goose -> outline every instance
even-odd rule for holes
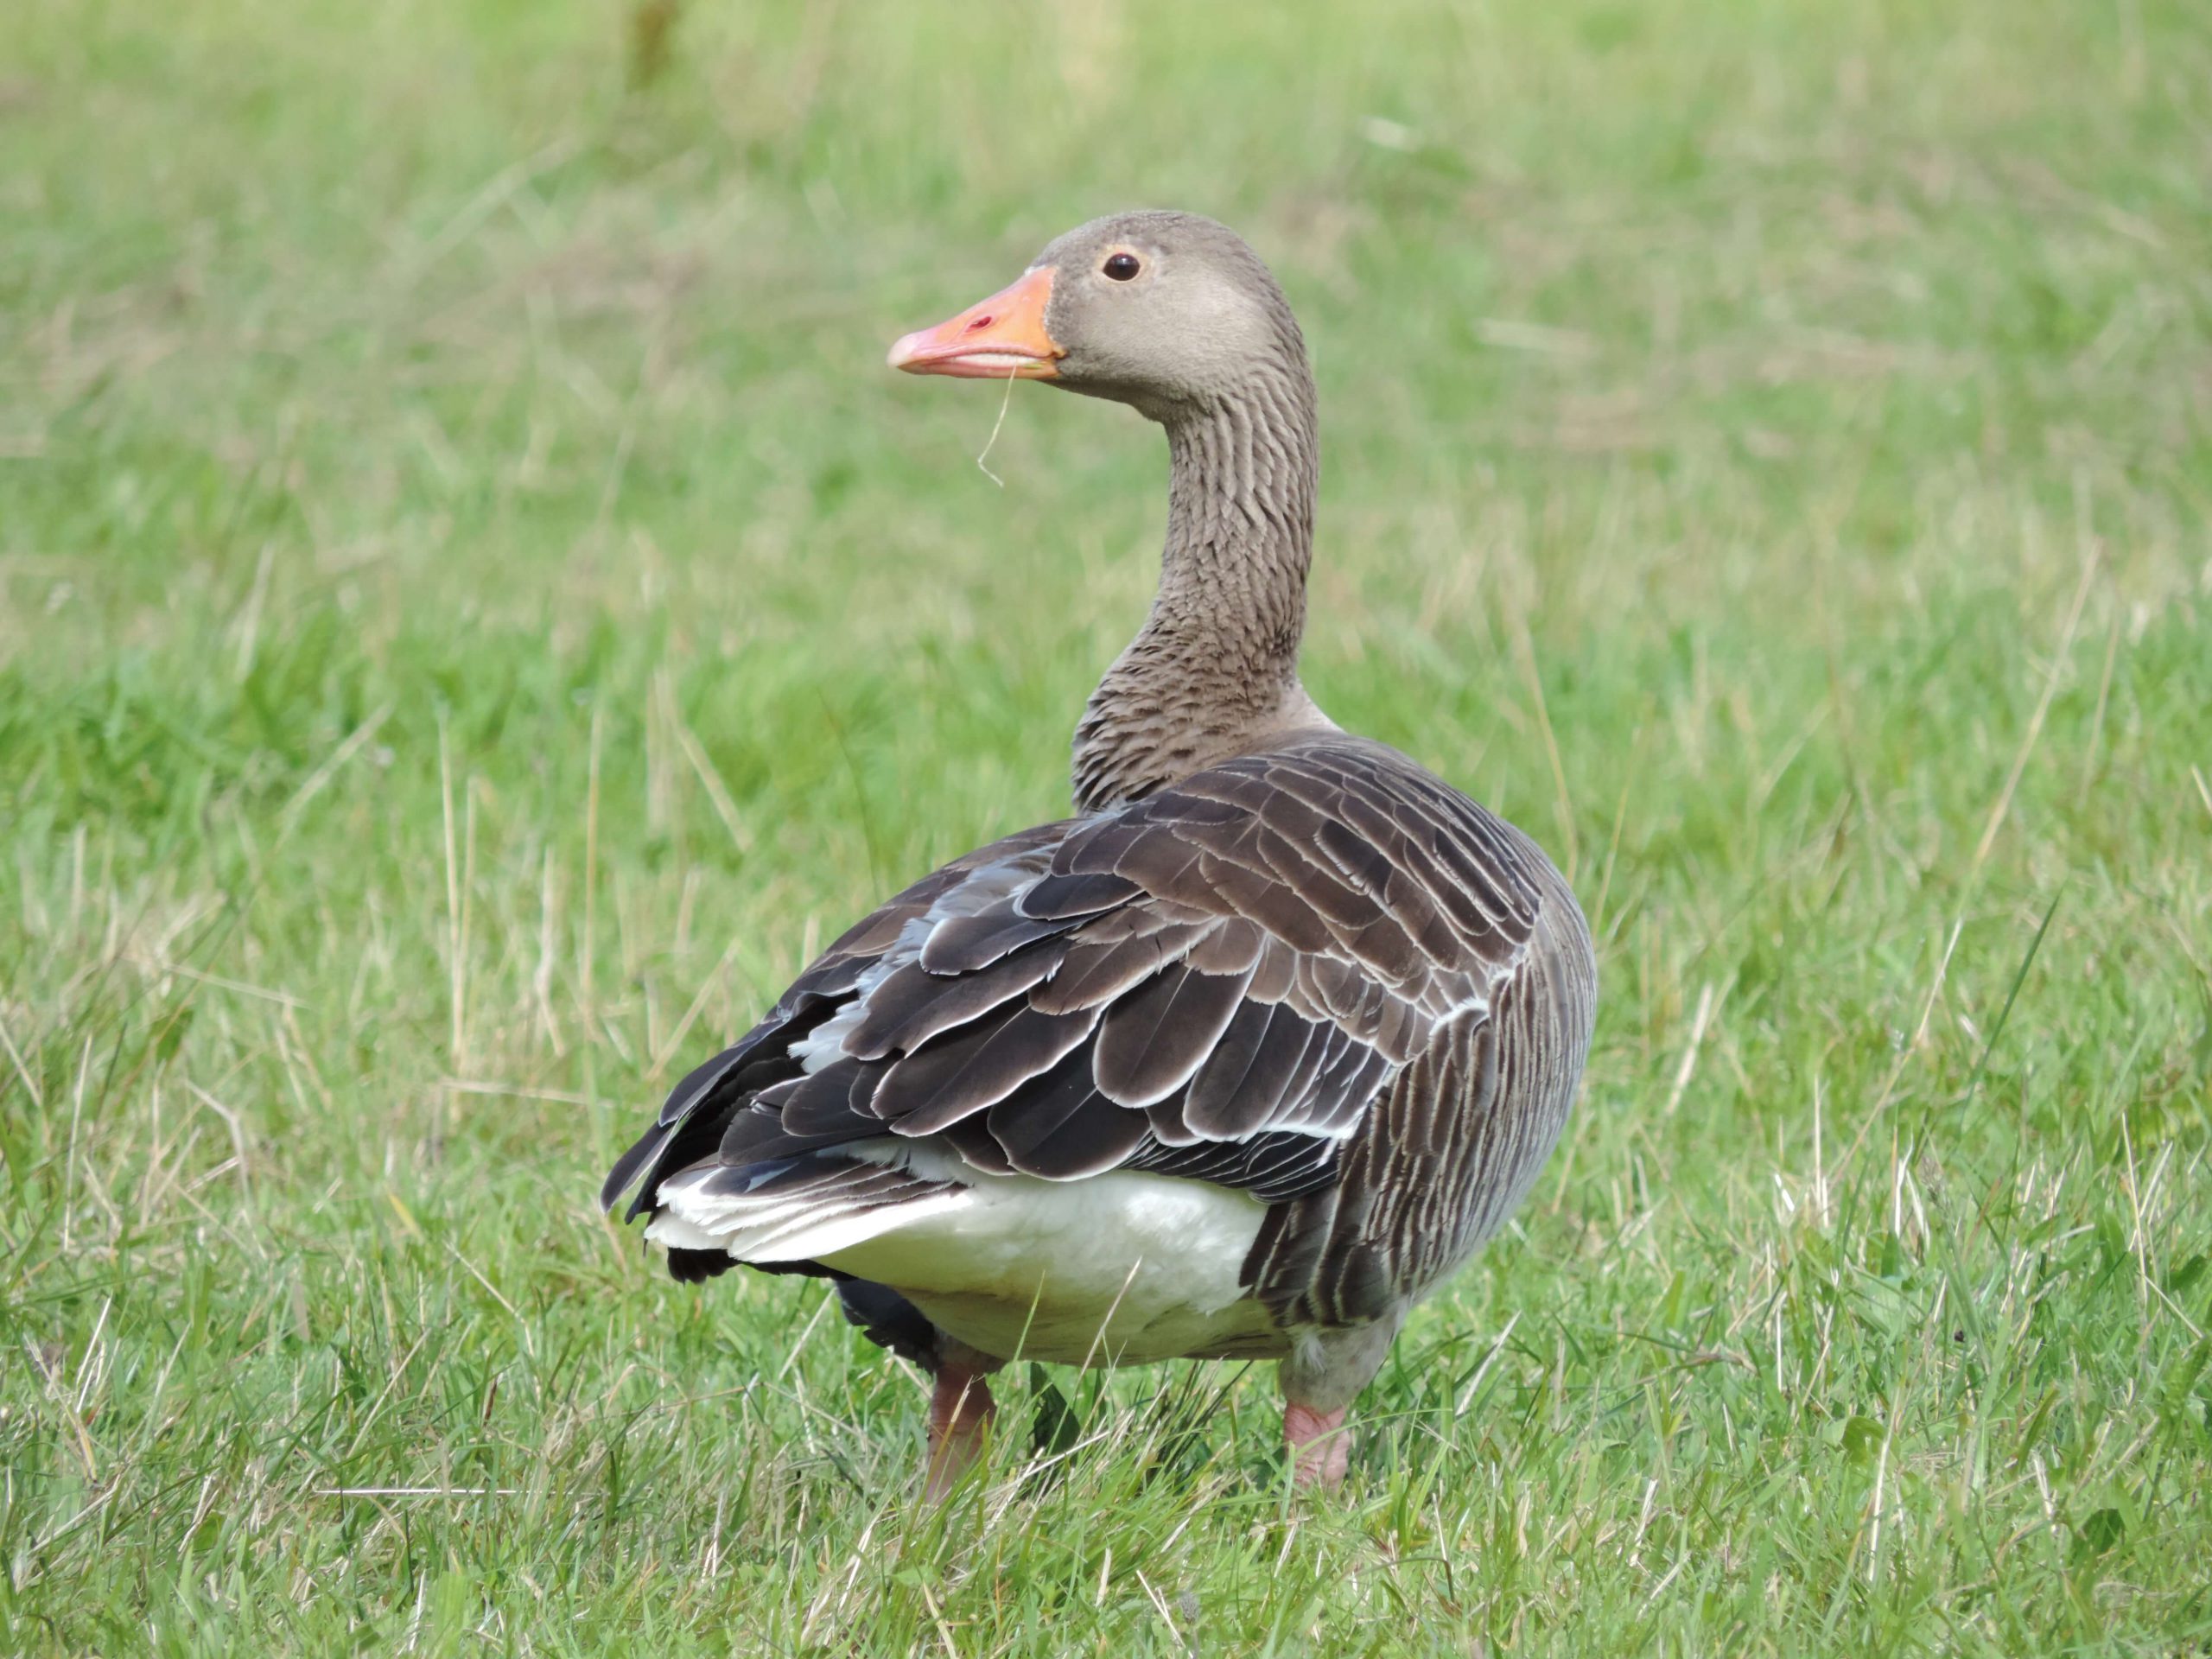
[[[803,972],[758,1026],[683,1078],[603,1185],[609,1211],[627,1193],[677,1281],[698,1281],[737,1266],[830,1279],[849,1321],[931,1378],[925,1495],[944,1498],[982,1451],[993,1407],[987,1378],[1012,1357],[1092,1366],[1233,1357],[1278,1359],[1285,1445],[1295,1484],[1335,1488],[1347,1469],[1346,1412],[1378,1370],[1410,1306],[1439,1287],[1515,1210],[1562,1133],[1590,1044],[1597,988],[1592,939],[1569,885],[1531,839],[1396,751],[1338,728],[1299,677],[1317,476],[1316,393],[1300,327],[1269,270],[1237,235],[1205,217],[1147,210],[1096,219],[1054,239],[1011,287],[891,346],[889,365],[914,375],[1031,380],[1125,404],[1165,429],[1172,466],[1165,553],[1150,615],[1096,688],[1073,734],[1073,817],[1011,834],[927,874],[854,925]]]

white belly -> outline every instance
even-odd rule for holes
[[[1239,1270],[1264,1218],[1264,1205],[1242,1193],[1175,1178],[1119,1171],[1074,1182],[978,1175],[964,1167],[960,1175],[972,1185],[956,1204],[822,1258],[829,1266],[895,1288],[951,1336],[988,1355],[1072,1363],[1138,1363],[1178,1357],[1277,1357],[1288,1348],[1265,1311],[1238,1283]],[[916,1147],[909,1155],[918,1173],[929,1173],[930,1149]]]

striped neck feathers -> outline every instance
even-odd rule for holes
[[[1146,623],[1094,690],[1074,737],[1075,804],[1087,812],[1143,797],[1205,766],[1295,732],[1330,724],[1300,687],[1296,665],[1304,625],[1318,466],[1315,400],[1311,376],[1294,333],[1281,358],[1257,364],[1231,394],[1169,411],[1170,501],[1160,582]]]

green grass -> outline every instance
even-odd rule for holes
[[[634,86],[625,4],[16,0],[0,64],[0,1649],[81,1653],[2178,1653],[2212,1631],[2212,29],[2190,0],[1596,3],[1210,10],[1151,3],[691,7],[651,84]],[[992,289],[1066,224],[1135,203],[1195,207],[1240,226],[1278,269],[1316,345],[1328,457],[1308,683],[1344,723],[1398,744],[1529,828],[1568,867],[1601,937],[1605,999],[1579,1116],[1517,1226],[1414,1319],[1364,1404],[1349,1487],[1334,1503],[1287,1492],[1265,1369],[1010,1376],[993,1479],[940,1515],[916,1509],[921,1392],[793,1281],[672,1286],[592,1204],[601,1173],[675,1074],[748,1022],[855,908],[944,857],[1064,808],[1065,736],[1090,681],[1141,614],[1164,507],[1160,440],[1122,411],[1025,388],[982,475],[995,395],[885,373],[887,340]]]

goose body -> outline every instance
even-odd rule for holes
[[[1130,404],[1168,428],[1173,463],[1168,549],[1151,619],[1096,692],[1076,735],[1077,817],[1013,835],[929,874],[862,919],[814,962],[754,1030],[685,1078],[605,1185],[610,1206],[629,1189],[677,1278],[701,1279],[738,1264],[833,1277],[851,1320],[933,1375],[931,1488],[941,1491],[976,1452],[989,1398],[980,1378],[1011,1357],[1119,1365],[1182,1357],[1279,1358],[1300,1478],[1332,1483],[1344,1471],[1343,1414],[1378,1366],[1405,1313],[1500,1226],[1532,1182],[1567,1121],[1591,1034],[1596,983],[1590,937],[1567,884],[1529,838],[1388,747],[1339,731],[1297,682],[1314,472],[1311,380],[1294,321],[1257,257],[1221,226],[1183,214],[1125,214],[1060,238],[1013,289],[893,348],[893,364],[917,372],[1045,378]]]

